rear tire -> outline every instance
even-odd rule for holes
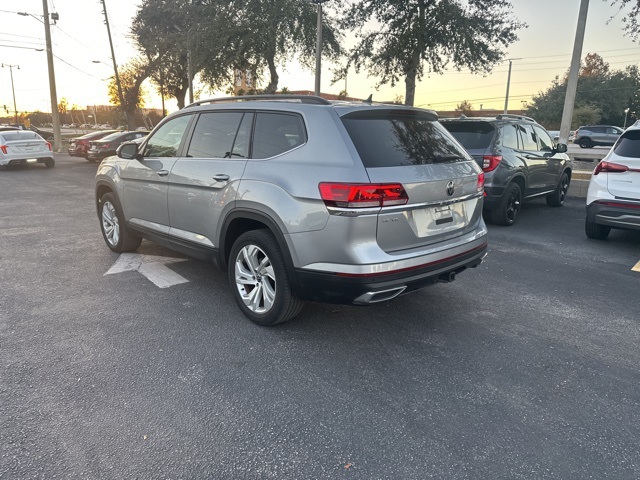
[[[560,180],[554,192],[546,196],[546,201],[548,206],[555,207],[560,207],[564,205],[567,192],[569,188],[570,181],[569,176],[567,172],[563,172]]]
[[[587,138],[584,138],[579,141],[579,146],[582,148],[592,148],[593,146],[593,144],[591,140]]]
[[[55,161],[52,159],[48,159],[44,161],[44,164],[46,168],[53,168],[55,165]]]
[[[500,201],[500,205],[491,211],[491,222],[497,225],[510,226],[516,222],[522,203],[522,193],[519,184],[515,183],[511,183],[506,188]]]
[[[608,236],[611,230],[611,227],[586,220],[585,223],[585,232],[587,236],[592,239],[605,240]]]
[[[304,302],[296,297],[292,292],[283,255],[273,235],[268,230],[253,230],[243,234],[235,241],[231,250],[228,265],[228,277],[233,296],[242,313],[253,322],[262,326],[271,326],[288,320],[296,316],[303,307]]]
[[[125,218],[114,194],[110,193],[106,193],[101,198],[99,204],[99,215],[101,228],[103,236],[108,247],[113,251],[118,253],[129,252],[137,249],[140,245],[142,239],[129,232],[125,223]]]

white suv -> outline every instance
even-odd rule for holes
[[[607,238],[612,228],[640,230],[640,126],[634,125],[626,130],[617,141],[611,150],[596,167],[590,181],[587,197],[587,214],[585,226],[586,235],[590,238],[603,240]]]

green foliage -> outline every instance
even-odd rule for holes
[[[638,90],[640,86],[640,74],[636,66],[630,66],[623,70],[610,70],[609,66],[597,54],[589,54],[579,76],[572,124],[572,128],[589,123],[602,123],[623,126],[626,107],[630,109],[627,124],[633,123],[640,109],[640,100],[638,96]],[[533,117],[550,129],[559,129],[561,122],[567,83],[566,76],[561,82],[557,76],[549,88],[535,96],[527,108],[527,114]],[[583,119],[592,119],[589,122]]]
[[[625,32],[636,42],[640,36],[640,25],[638,22],[638,17],[640,17],[640,0],[604,0],[610,2],[612,6],[619,5],[620,9],[622,10],[630,6],[631,8],[623,19],[625,26]]]
[[[459,104],[457,105],[456,110],[458,112],[466,115],[472,112],[473,110],[473,106],[468,100],[464,100]]]
[[[426,71],[440,74],[450,63],[457,68],[467,68],[474,72],[486,73],[503,58],[505,48],[517,39],[515,31],[527,25],[516,20],[512,15],[510,2],[505,0],[443,0],[439,1],[413,0],[353,0],[343,11],[339,22],[343,28],[356,29],[357,43],[350,52],[345,71],[353,64],[357,72],[363,68],[379,80],[378,86],[386,84],[393,86],[403,78],[406,83],[406,103],[413,106],[416,80],[420,80]],[[345,72],[341,71],[336,73],[336,78],[342,78]]]

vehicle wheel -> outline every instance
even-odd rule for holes
[[[492,223],[499,225],[510,226],[516,222],[518,214],[521,208],[522,200],[522,193],[519,184],[515,183],[510,183],[505,190],[499,206],[491,211],[491,217]]]
[[[611,230],[611,227],[586,220],[585,223],[585,232],[587,236],[592,239],[605,240],[608,236]]]
[[[579,145],[582,148],[592,148],[593,145],[591,140],[587,138],[584,138],[580,140]]]
[[[258,325],[269,326],[283,322],[292,318],[300,312],[303,302],[292,293],[283,256],[275,239],[271,233],[266,230],[253,230],[243,234],[235,241],[230,254],[228,276],[234,299],[245,316]]]
[[[561,177],[560,181],[556,188],[554,192],[546,196],[546,201],[549,206],[556,207],[560,207],[564,205],[565,200],[567,191],[568,191],[570,180],[567,172],[564,172]]]
[[[44,161],[44,163],[45,167],[49,168],[53,168],[55,165],[55,161],[52,159],[48,159]]]
[[[141,238],[130,233],[126,227],[121,209],[112,193],[106,193],[101,197],[99,206],[101,230],[108,247],[115,252],[119,253],[132,251],[138,248],[141,243]]]

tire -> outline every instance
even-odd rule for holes
[[[592,239],[605,240],[608,236],[611,230],[611,227],[595,223],[585,219],[585,232],[587,236]]]
[[[253,322],[262,326],[271,326],[289,320],[299,313],[304,303],[293,294],[290,284],[283,255],[273,235],[268,230],[253,230],[243,234],[234,242],[230,255],[228,265],[228,277],[233,296],[242,313]]]
[[[559,207],[563,206],[565,202],[566,194],[568,190],[570,182],[569,176],[567,172],[563,172],[560,180],[554,192],[546,196],[546,201],[548,206],[555,207]]]
[[[51,159],[46,159],[48,160],[44,160],[44,164],[46,168],[53,168],[55,165],[55,160]]]
[[[592,141],[588,138],[582,138],[579,142],[579,146],[582,148],[592,148],[593,146]]]
[[[491,211],[491,222],[497,225],[510,226],[516,222],[522,203],[522,192],[518,183],[511,183],[506,188],[504,192],[499,206]]]
[[[136,250],[141,245],[141,238],[132,234],[127,228],[124,220],[124,216],[114,194],[110,193],[106,193],[101,198],[99,204],[99,216],[102,234],[105,241],[110,249],[115,252],[120,253]]]

